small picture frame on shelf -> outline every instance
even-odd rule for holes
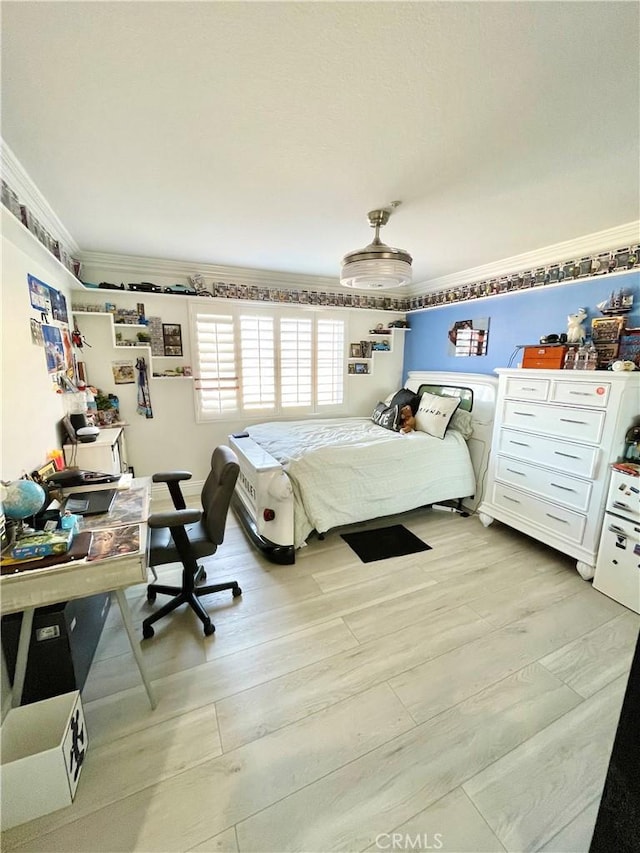
[[[354,362],[354,370],[355,374],[369,374],[369,364],[362,362]]]
[[[180,324],[170,324],[162,323],[164,354],[166,356],[172,356],[181,357],[183,353],[181,332],[181,328]]]
[[[350,343],[350,358],[362,358],[362,350],[361,343]]]

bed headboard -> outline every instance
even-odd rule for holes
[[[481,500],[485,484],[491,446],[498,382],[496,377],[484,374],[425,371],[409,371],[405,384],[411,391],[426,391],[444,396],[461,397],[460,407],[472,413],[473,436],[467,441],[476,477],[477,488],[475,496],[463,502],[469,509],[476,509]]]

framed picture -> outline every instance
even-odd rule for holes
[[[354,372],[357,374],[369,374],[369,365],[365,363],[361,362],[356,362],[354,365]]]
[[[163,335],[164,356],[183,356],[181,330],[180,324],[168,324],[162,323]]]
[[[350,358],[361,358],[362,354],[361,343],[350,343]]]

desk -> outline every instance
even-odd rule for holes
[[[122,472],[126,456],[124,445],[124,429],[121,425],[112,427],[102,427],[95,441],[86,443],[64,444],[63,449],[65,459],[67,466],[75,465],[82,469],[97,471],[113,474],[118,474]]]
[[[148,528],[146,522],[149,515],[150,497],[150,478],[139,478],[132,481],[131,489],[119,492],[110,513],[103,516],[93,516],[82,523],[83,530],[101,529],[111,526],[140,523],[140,545],[137,553],[93,561],[84,559],[0,577],[0,610],[2,615],[24,611],[19,639],[12,695],[12,707],[20,706],[26,670],[33,618],[34,608],[109,591],[113,600],[117,601],[133,653],[152,708],[157,705],[149,680],[124,591],[127,587],[147,581],[147,548]],[[138,508],[133,514],[127,512],[135,492],[139,495]]]

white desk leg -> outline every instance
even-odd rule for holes
[[[119,589],[112,591],[112,596],[115,596],[119,606],[125,628],[129,638],[130,644],[138,666],[152,709],[156,708],[156,700],[150,683],[147,677],[143,658],[133,624],[128,604],[124,590]]]
[[[19,638],[12,692],[12,708],[20,707],[25,679],[34,612],[34,607],[24,609]]]

